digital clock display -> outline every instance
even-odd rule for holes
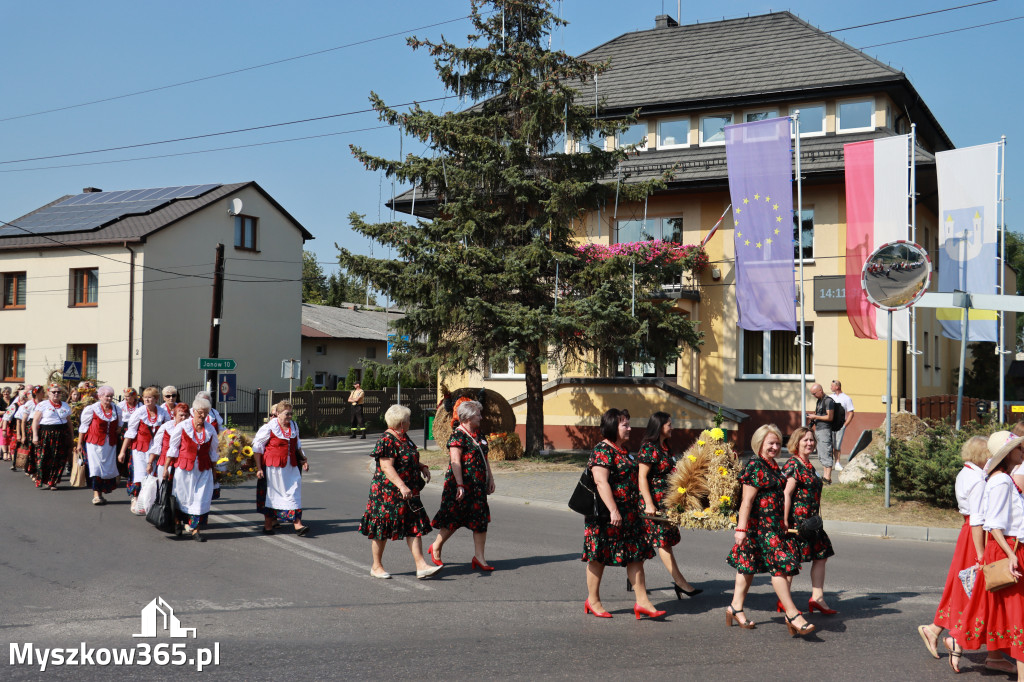
[[[813,278],[813,285],[814,311],[819,312],[827,312],[831,311],[846,312],[846,278],[842,275],[837,276],[817,276]]]

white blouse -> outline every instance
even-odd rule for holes
[[[21,405],[17,410],[14,417],[17,420],[22,420],[31,417],[36,406],[36,402],[34,400],[30,400]]]
[[[44,426],[66,424],[72,408],[65,402],[61,402],[56,408],[48,399],[39,404],[34,411],[33,418],[35,413],[41,414],[39,425]]]
[[[998,528],[1006,536],[1019,537],[1024,533],[1024,497],[1017,489],[1011,477],[1006,472],[998,472],[990,476],[985,488],[982,506],[984,518],[983,530],[990,531]]]
[[[98,402],[89,405],[82,410],[81,421],[79,429],[79,433],[87,433],[92,419],[95,418],[110,422],[115,422],[119,424],[121,421],[121,416],[119,408],[113,404],[111,406],[111,412],[109,417],[104,417],[101,404]]]
[[[197,442],[195,428],[191,417],[177,425],[172,432],[166,457],[169,459],[178,457],[183,432],[194,442]],[[212,426],[204,422],[205,437],[203,441],[210,440],[210,458],[212,462],[216,462],[219,458],[218,447],[218,438],[216,432]]]
[[[279,422],[276,418],[274,418],[262,426],[254,437],[252,444],[252,448],[255,453],[263,454],[271,434],[282,440],[290,440],[285,435]],[[296,450],[301,450],[302,446],[297,424],[292,420],[290,423],[290,430],[291,436],[296,438]]]
[[[159,428],[151,441],[147,454],[160,456],[159,455],[161,451],[164,437],[168,432],[172,432],[177,425],[172,421],[165,421]]]
[[[161,412],[157,410],[156,415],[151,417],[144,405],[139,409],[134,410],[128,419],[128,426],[125,433],[125,438],[136,438],[140,424],[144,421],[151,429],[155,429],[165,421]]]
[[[968,515],[972,516],[970,525],[981,525],[983,520],[980,516],[982,499],[985,486],[985,475],[983,470],[975,464],[967,462],[964,467],[957,475],[955,485],[955,491],[959,512],[963,515]],[[978,522],[974,522],[976,514]]]

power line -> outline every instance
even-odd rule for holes
[[[995,25],[1024,19],[1024,15],[1006,19],[965,27],[914,37],[885,42],[866,46],[859,48],[863,50],[876,47],[906,42],[949,34],[973,29]]]
[[[73,109],[117,100],[178,87],[246,72],[288,62],[302,59],[398,36],[411,32],[458,22],[472,17],[472,15],[466,15],[460,17],[370,38],[329,48],[246,67],[220,73],[124,94],[30,113],[0,118],[0,122],[4,122],[29,117]],[[481,15],[492,13],[486,12]]]
[[[308,118],[244,128],[150,142],[132,144],[100,149],[11,160],[0,161],[1,165],[58,158],[62,158],[159,145],[253,131],[319,121],[365,113],[375,112],[373,108],[358,110]],[[425,98],[388,106],[393,107],[413,106],[420,103],[440,101],[445,97]]]
[[[900,21],[915,18],[947,12],[970,7],[992,3],[998,0],[981,0],[981,1],[915,14],[873,22],[827,31],[827,33],[833,33],[856,29]]]

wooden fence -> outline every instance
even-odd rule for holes
[[[917,401],[917,416],[924,419],[942,420],[950,417],[955,421],[957,399],[957,395],[936,395],[925,397],[919,397]],[[963,398],[961,420],[964,422],[979,419],[978,408],[979,399],[966,397]],[[992,411],[998,411],[998,402],[993,402],[991,407]]]
[[[347,400],[351,392],[347,391],[313,390],[314,391],[292,391],[291,396],[295,420],[304,422],[313,433],[330,426],[347,426],[351,423],[352,409]],[[366,391],[363,404],[364,419],[368,427],[382,423],[383,414],[390,406],[399,402],[397,388],[390,388],[379,391]],[[412,409],[413,424],[421,424],[424,413],[434,414],[437,406],[437,395],[435,389],[401,389],[401,404]],[[288,392],[270,392],[267,401],[267,411],[275,403],[288,398]]]

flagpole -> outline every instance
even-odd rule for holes
[[[801,420],[801,427],[807,427],[806,394],[806,357],[804,291],[804,272],[802,248],[802,175],[801,171],[799,109],[797,109],[792,117],[794,133],[796,188],[797,198],[796,221],[796,244],[798,256],[800,287],[799,291],[800,315],[800,329],[798,339],[800,351],[800,370],[801,378],[798,384],[800,388]]]
[[[999,291],[1001,295],[1006,295],[1005,284],[1005,252],[1006,246],[1005,233],[1005,198],[1004,191],[1006,140],[1006,136],[1002,135],[1000,142],[1000,161],[998,207],[1000,235],[1000,278]],[[998,415],[999,423],[1004,423],[1005,377],[1004,359],[1007,352],[1005,348],[1005,311],[999,310],[999,331],[997,352],[999,356],[999,402]],[[1016,339],[1014,339],[1014,351],[1016,348]]]
[[[910,190],[909,194],[911,241],[917,245],[916,234],[916,160],[915,156],[916,136],[916,123],[912,123],[909,138],[909,158]],[[916,322],[916,307],[911,307],[910,314],[910,354],[912,359],[911,366],[911,385],[912,393],[911,397],[912,413],[917,415],[917,374],[918,354],[916,346],[917,335]]]

